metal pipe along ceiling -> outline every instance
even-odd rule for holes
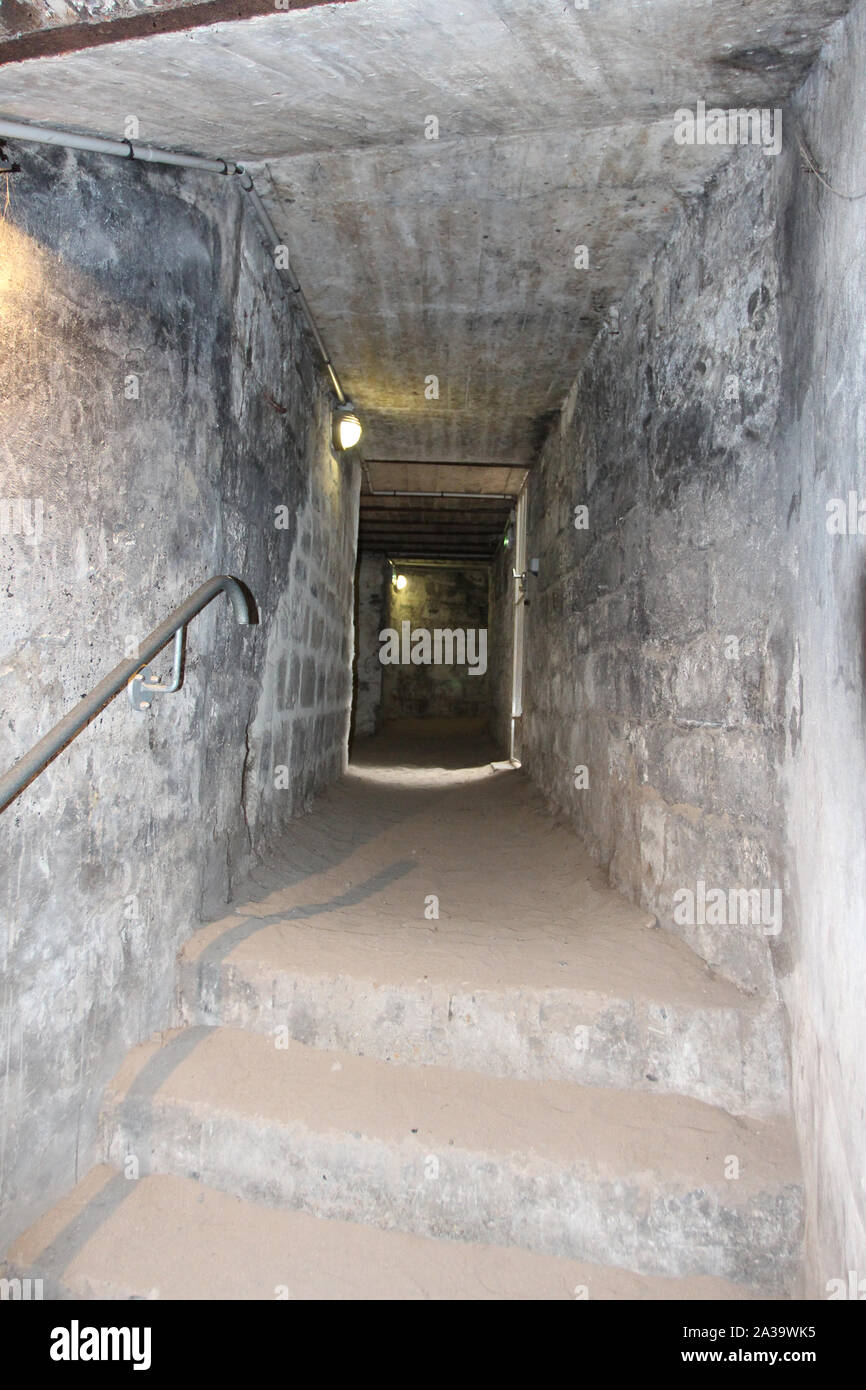
[[[515,502],[517,498],[516,494],[477,493],[465,492],[423,491],[384,490],[371,489],[362,493],[362,499],[369,496],[392,497],[428,497],[496,500]]]
[[[28,123],[0,119],[0,138],[69,148],[143,162],[156,163],[192,169],[219,175],[243,175],[241,187],[247,194],[271,246],[273,256],[277,247],[283,244],[253,183],[252,178],[242,165],[230,160],[209,158],[166,150],[129,140],[120,141],[79,134],[58,128],[32,125]],[[275,269],[284,276],[299,305],[322,358],[340,404],[345,404],[346,398],[301,286],[290,266],[283,270],[274,261]]]

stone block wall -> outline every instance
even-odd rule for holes
[[[678,229],[622,303],[618,333],[602,331],[530,481],[529,552],[541,560],[527,618],[524,756],[532,775],[569,816],[618,885],[657,914],[662,925],[680,932],[715,967],[750,990],[773,993],[772,951],[785,951],[785,935],[675,919],[676,892],[706,886],[787,889],[777,768],[784,746],[793,667],[786,575],[778,560],[791,488],[775,467],[775,429],[779,402],[778,284],[766,156],[747,153],[681,220]]]
[[[329,404],[312,347],[264,247],[256,218],[232,181],[55,150],[9,146],[22,165],[0,233],[0,768],[8,768],[207,577],[228,571],[249,585],[259,616],[253,629],[239,629],[222,597],[188,626],[184,687],[140,716],[119,696],[0,816],[0,1243],[82,1175],[91,1162],[98,1094],[128,1047],[172,1022],[176,952],[203,914],[223,903],[262,849],[345,763],[351,689],[352,601],[359,481],[356,467],[331,455]]]
[[[412,629],[488,629],[488,570],[486,565],[428,565],[414,563],[403,568],[409,584],[400,592],[390,586],[386,627],[400,632],[403,621],[409,621]],[[399,665],[384,665],[382,691],[384,720],[404,718],[486,718],[489,686],[487,673],[470,675],[467,665]]]
[[[783,116],[783,153],[776,159],[742,148],[701,197],[684,208],[674,231],[620,305],[619,332],[603,329],[530,478],[529,554],[541,558],[527,623],[524,759],[533,778],[574,825],[615,883],[688,941],[714,969],[786,1009],[791,1038],[792,1097],[807,1182],[807,1294],[826,1298],[827,1282],[866,1268],[866,1148],[863,900],[866,895],[865,521],[834,534],[830,514],[866,511],[866,434],[863,411],[866,278],[862,248],[866,160],[863,143],[866,7],[861,3],[834,26],[821,59]],[[779,891],[760,921],[731,918],[731,889]],[[698,912],[700,885],[724,890],[727,905]],[[806,169],[799,147],[804,140],[826,183]],[[504,672],[498,673],[494,707],[504,700]]]

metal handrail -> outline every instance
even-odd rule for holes
[[[48,733],[0,779],[0,810],[4,809],[102,709],[115,696],[128,686],[136,710],[148,709],[150,701],[140,700],[140,692],[168,692],[180,685],[180,656],[183,630],[189,622],[221,592],[225,592],[230,599],[238,625],[247,626],[252,622],[252,614],[247,595],[237,580],[227,575],[217,575],[202,585],[139,645],[138,655],[120,663]],[[147,681],[147,664],[176,636],[173,686],[161,686]],[[132,682],[137,680],[137,691],[133,698]]]

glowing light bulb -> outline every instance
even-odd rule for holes
[[[336,416],[334,434],[336,446],[343,451],[350,449],[356,446],[360,439],[363,431],[361,423],[357,416],[350,410],[343,410]]]

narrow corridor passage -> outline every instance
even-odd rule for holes
[[[769,1364],[843,1353],[833,1309],[813,1346],[815,1305],[866,1300],[866,415],[866,0],[1,0],[0,17],[0,1303],[67,1297],[255,1299],[237,1345],[267,1346],[274,1298],[785,1299]],[[623,1372],[692,1358],[691,1336],[727,1335],[724,1360],[763,1359],[764,1347],[723,1312],[698,1330],[654,1305],[633,1316],[609,1305],[580,1347]],[[204,1342],[221,1352],[223,1312],[197,1340],[168,1306],[197,1379]],[[162,1340],[153,1369],[184,1364]]]
[[[199,929],[180,961],[180,1027],[132,1051],[109,1089],[102,1109],[102,1164],[15,1245],[9,1259],[22,1276],[43,1278],[54,1295],[141,1298],[751,1298],[797,1292],[802,1199],[778,1018],[773,1009],[714,976],[688,947],[610,889],[569,830],[554,821],[522,772],[501,761],[475,728],[427,721],[366,740],[344,779],[320,797],[238,892],[232,913]]]

